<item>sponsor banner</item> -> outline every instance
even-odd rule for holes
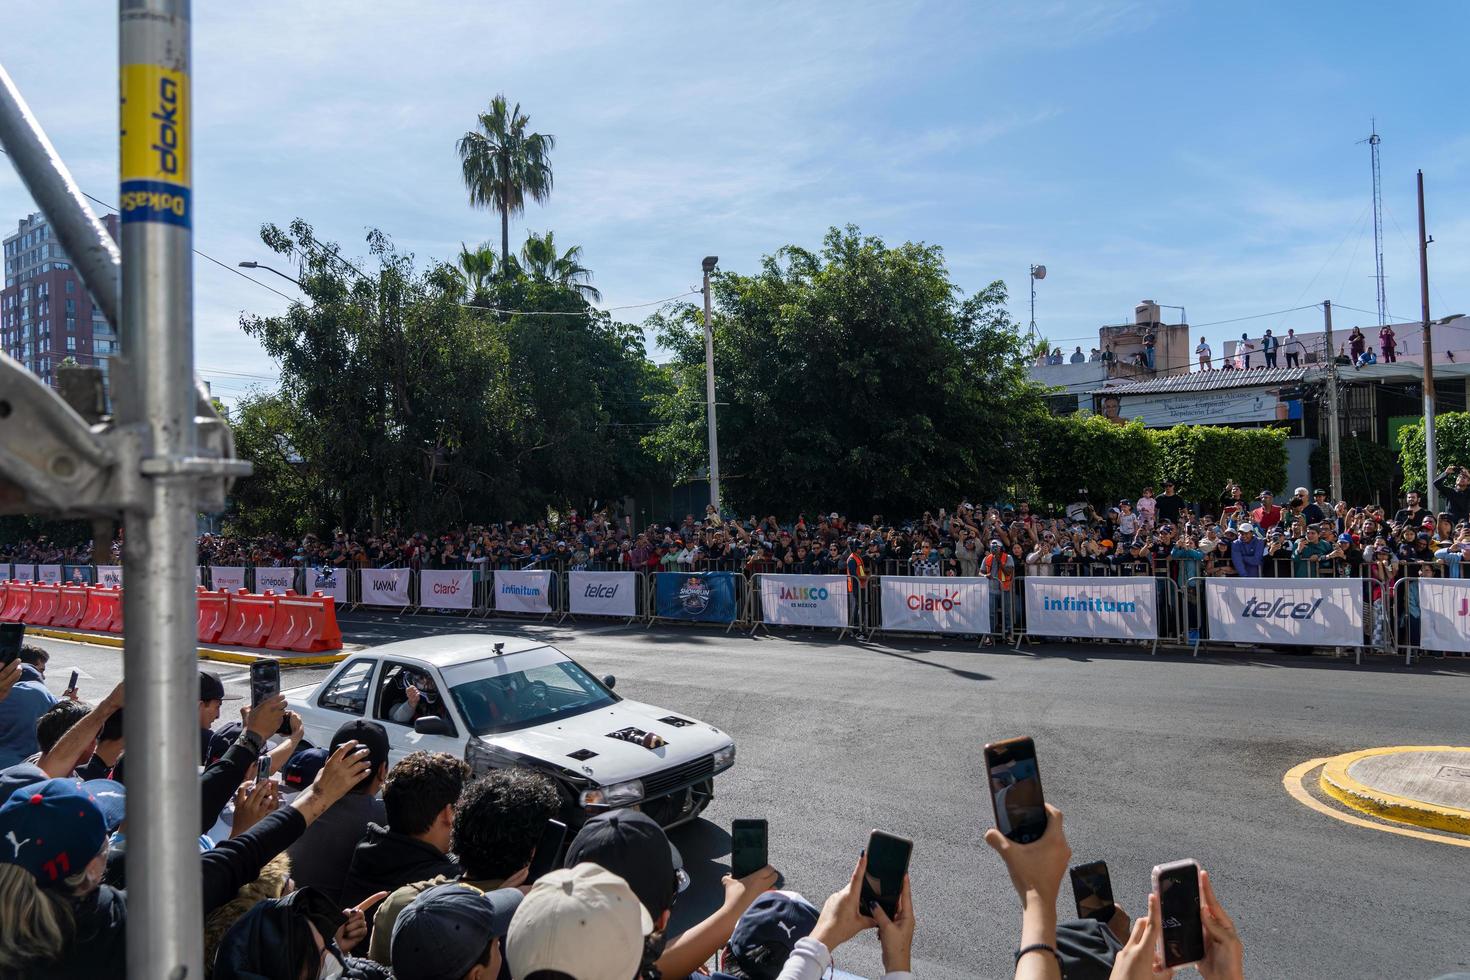
[[[519,571],[495,571],[493,580],[494,590],[494,606],[497,610],[530,613],[548,613],[552,611],[551,598],[552,572],[548,570],[523,570]]]
[[[881,578],[881,629],[939,633],[985,634],[991,632],[990,615],[990,580],[986,578],[932,577],[912,577],[895,576]]]
[[[635,617],[637,613],[637,599],[638,577],[635,572],[602,572],[570,571],[569,576],[569,612],[578,615],[596,615],[620,617]]]
[[[1099,577],[1029,576],[1024,578],[1025,628],[1028,635],[1137,640],[1154,640],[1158,635],[1156,580],[1152,577]]]
[[[13,571],[14,580],[22,582],[32,582],[36,580],[36,566],[28,564],[15,564]]]
[[[60,565],[54,565],[44,564],[36,566],[37,574],[37,581],[47,584],[60,584],[63,580],[63,567]]]
[[[96,566],[97,584],[109,587],[121,587],[123,579],[123,571],[122,566]],[[197,578],[197,566],[196,568],[196,580]]]
[[[242,567],[224,566],[210,566],[210,580],[215,591],[224,590],[234,592],[246,588],[245,577],[246,568]]]
[[[1325,646],[1359,646],[1363,644],[1363,581],[1359,579],[1321,579],[1238,578],[1225,580],[1207,579],[1206,588],[1208,639],[1244,643]]]
[[[419,605],[424,608],[466,610],[474,608],[474,593],[473,570],[430,570],[420,572]]]
[[[0,581],[6,581],[11,579],[12,575],[12,565],[9,563],[0,563]]]
[[[410,570],[406,568],[366,569],[361,569],[361,604],[366,605],[396,607],[405,607],[413,605],[409,595]]]
[[[255,567],[254,572],[254,592],[263,593],[268,590],[275,592],[279,595],[295,588],[295,567]]]
[[[340,604],[348,602],[347,569],[330,566],[307,568],[307,585],[306,594],[320,592],[333,597],[336,603]]]
[[[1470,579],[1411,579],[1406,587],[1412,589],[1417,583],[1420,618],[1420,646],[1426,649],[1462,653],[1470,649]]]
[[[848,601],[846,577],[842,575],[780,575],[762,574],[758,578],[762,622],[773,624],[841,628],[848,626]]]
[[[655,574],[656,614],[658,618],[692,621],[730,623],[736,619],[735,574],[730,572],[708,572],[692,573],[660,572]]]
[[[81,585],[94,584],[94,571],[92,566],[82,565],[65,565],[63,569],[63,580],[66,584],[75,585]]]

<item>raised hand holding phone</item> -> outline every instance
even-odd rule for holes
[[[983,751],[996,828],[1009,839],[1022,844],[1030,843],[1040,839],[1047,825],[1047,813],[1039,773],[1034,742],[1028,736],[986,744]]]
[[[1201,872],[1197,862],[1188,859],[1154,867],[1152,872],[1153,894],[1157,897],[1161,915],[1161,929],[1158,942],[1158,954],[1163,965],[1170,968],[1197,963],[1204,959],[1206,950],[1201,909]]]
[[[911,840],[875,830],[870,835],[866,852],[866,866],[861,885],[861,908],[866,914],[875,905],[881,908],[892,918],[898,914],[899,900],[908,871],[913,845]]]

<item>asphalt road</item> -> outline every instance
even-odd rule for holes
[[[703,820],[672,832],[695,883],[679,904],[677,920],[691,922],[718,902],[733,817],[765,817],[771,824],[771,856],[791,886],[818,903],[845,879],[873,827],[915,839],[912,870],[917,914],[916,973],[925,980],[1010,977],[1019,924],[1018,907],[1002,866],[980,837],[993,820],[983,786],[980,748],[984,742],[1025,733],[1036,738],[1047,799],[1063,809],[1075,861],[1107,860],[1119,902],[1131,912],[1143,907],[1152,864],[1191,856],[1208,868],[1244,939],[1251,978],[1431,978],[1470,967],[1470,941],[1464,930],[1470,851],[1347,825],[1306,808],[1282,790],[1282,773],[1299,762],[1363,747],[1394,744],[1466,744],[1470,671],[1448,667],[1351,666],[1351,662],[1269,655],[1204,658],[1118,654],[1117,648],[1061,645],[1022,654],[940,642],[837,644],[821,633],[756,638],[685,629],[565,628],[474,624],[470,629],[543,634],[595,671],[617,675],[619,693],[709,721],[735,734],[740,749],[736,768],[717,780],[717,797]],[[120,675],[121,656],[114,650],[43,640],[53,652],[51,683],[59,689],[72,663],[89,672],[82,695],[97,697]],[[342,623],[351,641],[369,643],[467,628],[457,620],[351,616]],[[865,935],[837,953],[838,966],[866,976],[880,976],[876,940]],[[216,664],[232,690],[245,691],[245,669]],[[306,683],[324,672],[300,669],[287,682]],[[1061,913],[1070,914],[1071,893],[1064,887]]]

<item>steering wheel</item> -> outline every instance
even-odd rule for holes
[[[548,685],[544,681],[536,680],[530,682],[520,693],[518,700],[532,704],[541,704],[547,700],[549,692]]]

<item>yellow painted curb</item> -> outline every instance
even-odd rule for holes
[[[1326,805],[1314,797],[1303,785],[1304,779],[1311,770],[1330,760],[1318,758],[1296,765],[1283,776],[1283,785],[1289,795],[1307,807],[1349,825],[1386,832],[1400,836],[1470,848],[1470,839],[1455,837],[1367,820],[1353,814],[1341,812]]]
[[[124,644],[122,636],[69,631],[44,627],[27,627],[27,634],[43,637],[117,648],[122,648]],[[248,665],[258,660],[273,657],[269,654],[204,647],[198,647],[197,651],[198,659],[240,665]],[[345,659],[349,651],[342,651],[295,657],[276,657],[283,668],[321,666],[333,665]]]
[[[1399,796],[1366,786],[1348,774],[1349,766],[1361,759],[1407,752],[1438,751],[1456,751],[1470,753],[1470,747],[1454,746],[1389,746],[1347,753],[1325,760],[1319,782],[1322,791],[1348,807],[1376,816],[1430,829],[1470,835],[1470,811]]]

